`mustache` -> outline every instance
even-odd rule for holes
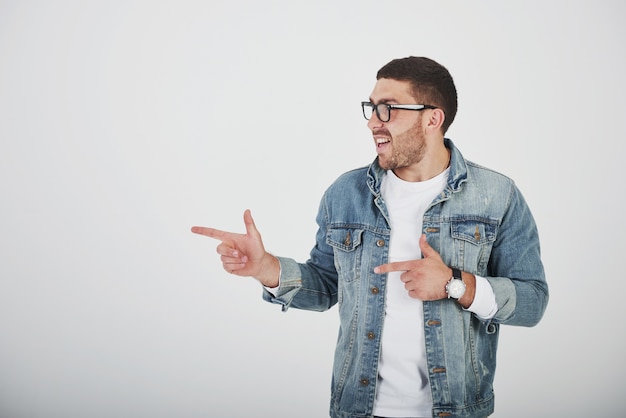
[[[387,129],[383,128],[378,128],[380,129],[373,130],[372,133],[374,135],[382,135],[391,137],[391,135],[389,131]]]

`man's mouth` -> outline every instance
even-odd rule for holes
[[[376,144],[378,148],[379,148],[385,145],[386,144],[391,142],[390,138],[384,137],[378,137],[380,138],[375,138]]]

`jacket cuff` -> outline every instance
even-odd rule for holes
[[[270,289],[266,288],[263,289],[263,299],[271,303],[282,305],[282,311],[286,311],[289,307],[293,299],[302,286],[301,271],[297,262],[293,259],[282,257],[277,257],[280,265],[279,287]]]
[[[492,288],[496,298],[496,302],[498,310],[493,319],[497,322],[505,322],[513,316],[516,305],[516,291],[515,286],[510,279],[502,278],[487,277],[487,279]]]

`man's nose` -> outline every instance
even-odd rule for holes
[[[378,117],[377,113],[374,111],[371,116],[367,123],[368,128],[371,130],[375,129],[373,128],[378,128],[383,126],[384,124]]]

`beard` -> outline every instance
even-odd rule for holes
[[[425,137],[423,133],[421,119],[414,125],[406,131],[392,138],[391,147],[391,155],[379,155],[378,162],[381,168],[385,170],[393,170],[407,167],[419,163],[423,158],[426,152],[426,144]],[[384,133],[391,136],[387,130],[382,130],[377,133]]]

